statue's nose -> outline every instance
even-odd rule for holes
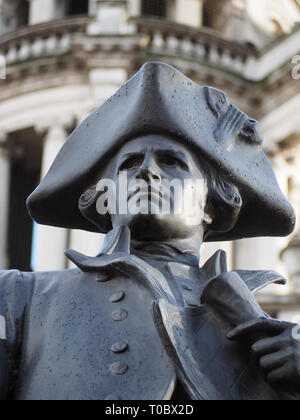
[[[142,179],[148,182],[155,181],[161,181],[161,178],[159,174],[154,169],[149,167],[148,167],[145,166],[141,167],[137,176],[138,179]]]

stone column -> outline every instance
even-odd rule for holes
[[[282,271],[282,264],[280,260],[280,252],[282,248],[280,245],[280,238],[271,238],[264,237],[260,238],[247,239],[235,242],[235,255],[234,257],[236,269],[253,270],[273,270],[278,271],[283,274]]]
[[[228,28],[228,35],[231,35],[232,38],[236,40],[243,40],[243,41],[247,39],[247,26],[249,22],[246,7],[247,5],[245,0],[232,0],[232,5],[233,9],[231,21]]]
[[[94,256],[98,255],[101,249],[102,245],[105,235],[78,230],[72,230],[70,233],[70,242],[69,247],[79,252],[89,256]],[[69,268],[73,268],[74,266],[70,261],[68,264]]]
[[[143,0],[128,0],[128,8],[130,16],[134,17],[135,16],[140,16],[141,14],[141,1]]]
[[[68,246],[67,242],[68,232],[66,229],[39,225],[35,225],[34,234],[33,259],[33,269],[36,271],[61,270],[65,268],[67,263],[64,254],[64,252]],[[53,125],[48,131],[44,142],[44,146],[42,164],[42,178],[46,174],[66,139],[67,134],[62,125]]]
[[[57,18],[59,14],[58,12],[60,7],[63,3],[63,1],[56,2],[56,0],[28,0],[30,3],[29,24],[32,25],[53,20]]]
[[[86,0],[89,1],[89,15],[92,16],[96,14],[96,10],[97,8],[96,6],[97,0]]]
[[[289,198],[295,210],[297,223],[296,227],[296,231],[299,232],[300,228],[300,179],[299,175],[300,155],[300,134],[298,134],[299,139],[298,137],[297,141],[299,142],[297,147],[291,152],[291,156],[292,164],[290,165],[289,178]]]
[[[4,13],[3,0],[0,0],[0,34],[1,34],[5,33],[5,29],[6,29],[4,24],[5,18]]]
[[[202,25],[203,7],[203,0],[176,0],[175,13],[175,18],[176,22],[190,26],[198,27],[198,28]]]
[[[16,26],[17,21],[16,10],[16,3],[11,0],[0,0],[0,34],[3,34],[14,30]]]
[[[95,19],[87,26],[87,31],[89,35],[110,34],[125,34],[132,31],[131,25],[127,24],[128,11],[127,8],[127,1],[123,0],[97,0],[95,6]]]
[[[0,180],[1,184],[0,203],[0,269],[7,269],[7,234],[8,220],[9,198],[9,186],[10,170],[10,166],[9,159],[4,146],[5,136],[0,135]]]

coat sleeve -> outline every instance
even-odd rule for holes
[[[24,323],[27,310],[31,299],[33,287],[30,276],[26,275],[26,279],[20,271],[0,271],[0,400],[5,400],[10,398],[13,392],[17,375],[21,352],[22,336]]]

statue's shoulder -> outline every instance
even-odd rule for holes
[[[13,295],[11,294],[23,296],[24,299],[30,292],[34,286],[34,278],[33,273],[23,273],[18,270],[0,270],[0,299],[5,297],[7,301],[8,296]]]
[[[239,275],[251,291],[255,293],[259,291],[269,285],[274,284],[284,285],[288,282],[284,277],[275,271],[269,270],[234,270],[233,272]],[[223,273],[228,271],[227,260],[227,256],[225,251],[219,250],[209,259],[201,269],[205,274],[207,279],[212,279]]]
[[[238,274],[253,293],[255,293],[261,290],[271,284],[284,285],[288,282],[282,275],[275,271],[269,270],[256,270],[258,271],[250,270],[235,270],[234,272]]]
[[[25,303],[31,300],[33,294],[43,293],[44,290],[54,290],[60,287],[65,287],[75,285],[77,279],[79,282],[82,278],[83,273],[78,269],[72,269],[70,270],[37,272],[24,272],[17,270],[0,270],[0,300],[8,302],[8,301],[15,302],[21,301]]]
[[[50,294],[65,291],[67,294],[68,289],[76,288],[83,278],[87,278],[90,274],[84,273],[78,268],[73,268],[75,269],[70,269],[54,271],[42,271],[27,273],[21,273],[22,278],[25,283],[29,283],[33,284],[34,290],[34,294],[37,295],[45,293]]]
[[[0,286],[17,284],[26,285],[31,285],[36,282],[43,281],[52,281],[56,279],[65,280],[78,276],[82,272],[78,268],[73,269],[56,271],[51,271],[29,272],[23,272],[19,270],[0,270]]]
[[[21,339],[22,333],[20,326],[23,325],[23,321],[29,308],[34,289],[34,276],[15,270],[9,270],[5,271],[3,269],[0,273],[0,314],[2,330],[1,335],[3,340],[10,343],[12,345],[11,349],[13,349],[15,344],[18,345]]]

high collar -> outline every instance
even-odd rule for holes
[[[144,243],[132,241],[130,229],[126,226],[118,226],[112,230],[107,234],[101,251],[98,257],[120,253],[134,255],[143,259],[156,260],[168,262],[176,262],[196,267],[199,267],[199,255],[193,251],[179,248],[175,243],[159,243],[155,242],[151,243],[147,242]]]
[[[65,254],[73,263],[83,271],[98,271],[106,266],[111,265],[111,262],[119,259],[138,260],[150,261],[170,262],[182,264],[192,267],[199,268],[199,260],[197,256],[190,251],[183,251],[174,245],[163,243],[157,243],[135,244],[131,246],[131,237],[129,228],[126,226],[118,226],[106,235],[100,254],[95,257],[89,257],[72,250],[67,250]]]
[[[115,267],[118,270],[124,266],[133,267],[138,270],[152,272],[152,277],[156,284],[155,277],[160,277],[160,285],[156,287],[160,290],[160,295],[165,295],[165,290],[169,289],[168,285],[161,274],[147,263],[145,260],[159,258],[158,252],[161,247],[156,249],[155,253],[150,252],[150,248],[141,251],[146,255],[135,255],[131,254],[130,245],[130,231],[128,227],[124,226],[119,226],[109,233],[106,237],[101,253],[96,257],[89,257],[72,250],[65,251],[66,256],[79,268],[84,272],[105,272],[105,270],[114,271]],[[286,280],[280,275],[273,271],[244,271],[240,270],[236,272],[243,280],[252,292],[257,292],[268,285],[273,283],[280,284],[286,284]],[[227,271],[227,261],[226,253],[220,250],[209,259],[203,267],[199,268],[207,281]],[[162,261],[173,262],[194,266],[195,260],[191,263],[190,257],[196,258],[189,255],[180,254],[179,251],[169,247],[168,251],[159,259]],[[164,244],[162,244],[165,250]]]
[[[199,267],[199,256],[191,251],[186,250],[182,250],[175,245],[167,243],[140,243],[138,244],[134,244],[131,247],[131,253],[143,259],[149,260],[153,260],[167,262],[175,262],[184,264],[190,266],[195,267]]]

